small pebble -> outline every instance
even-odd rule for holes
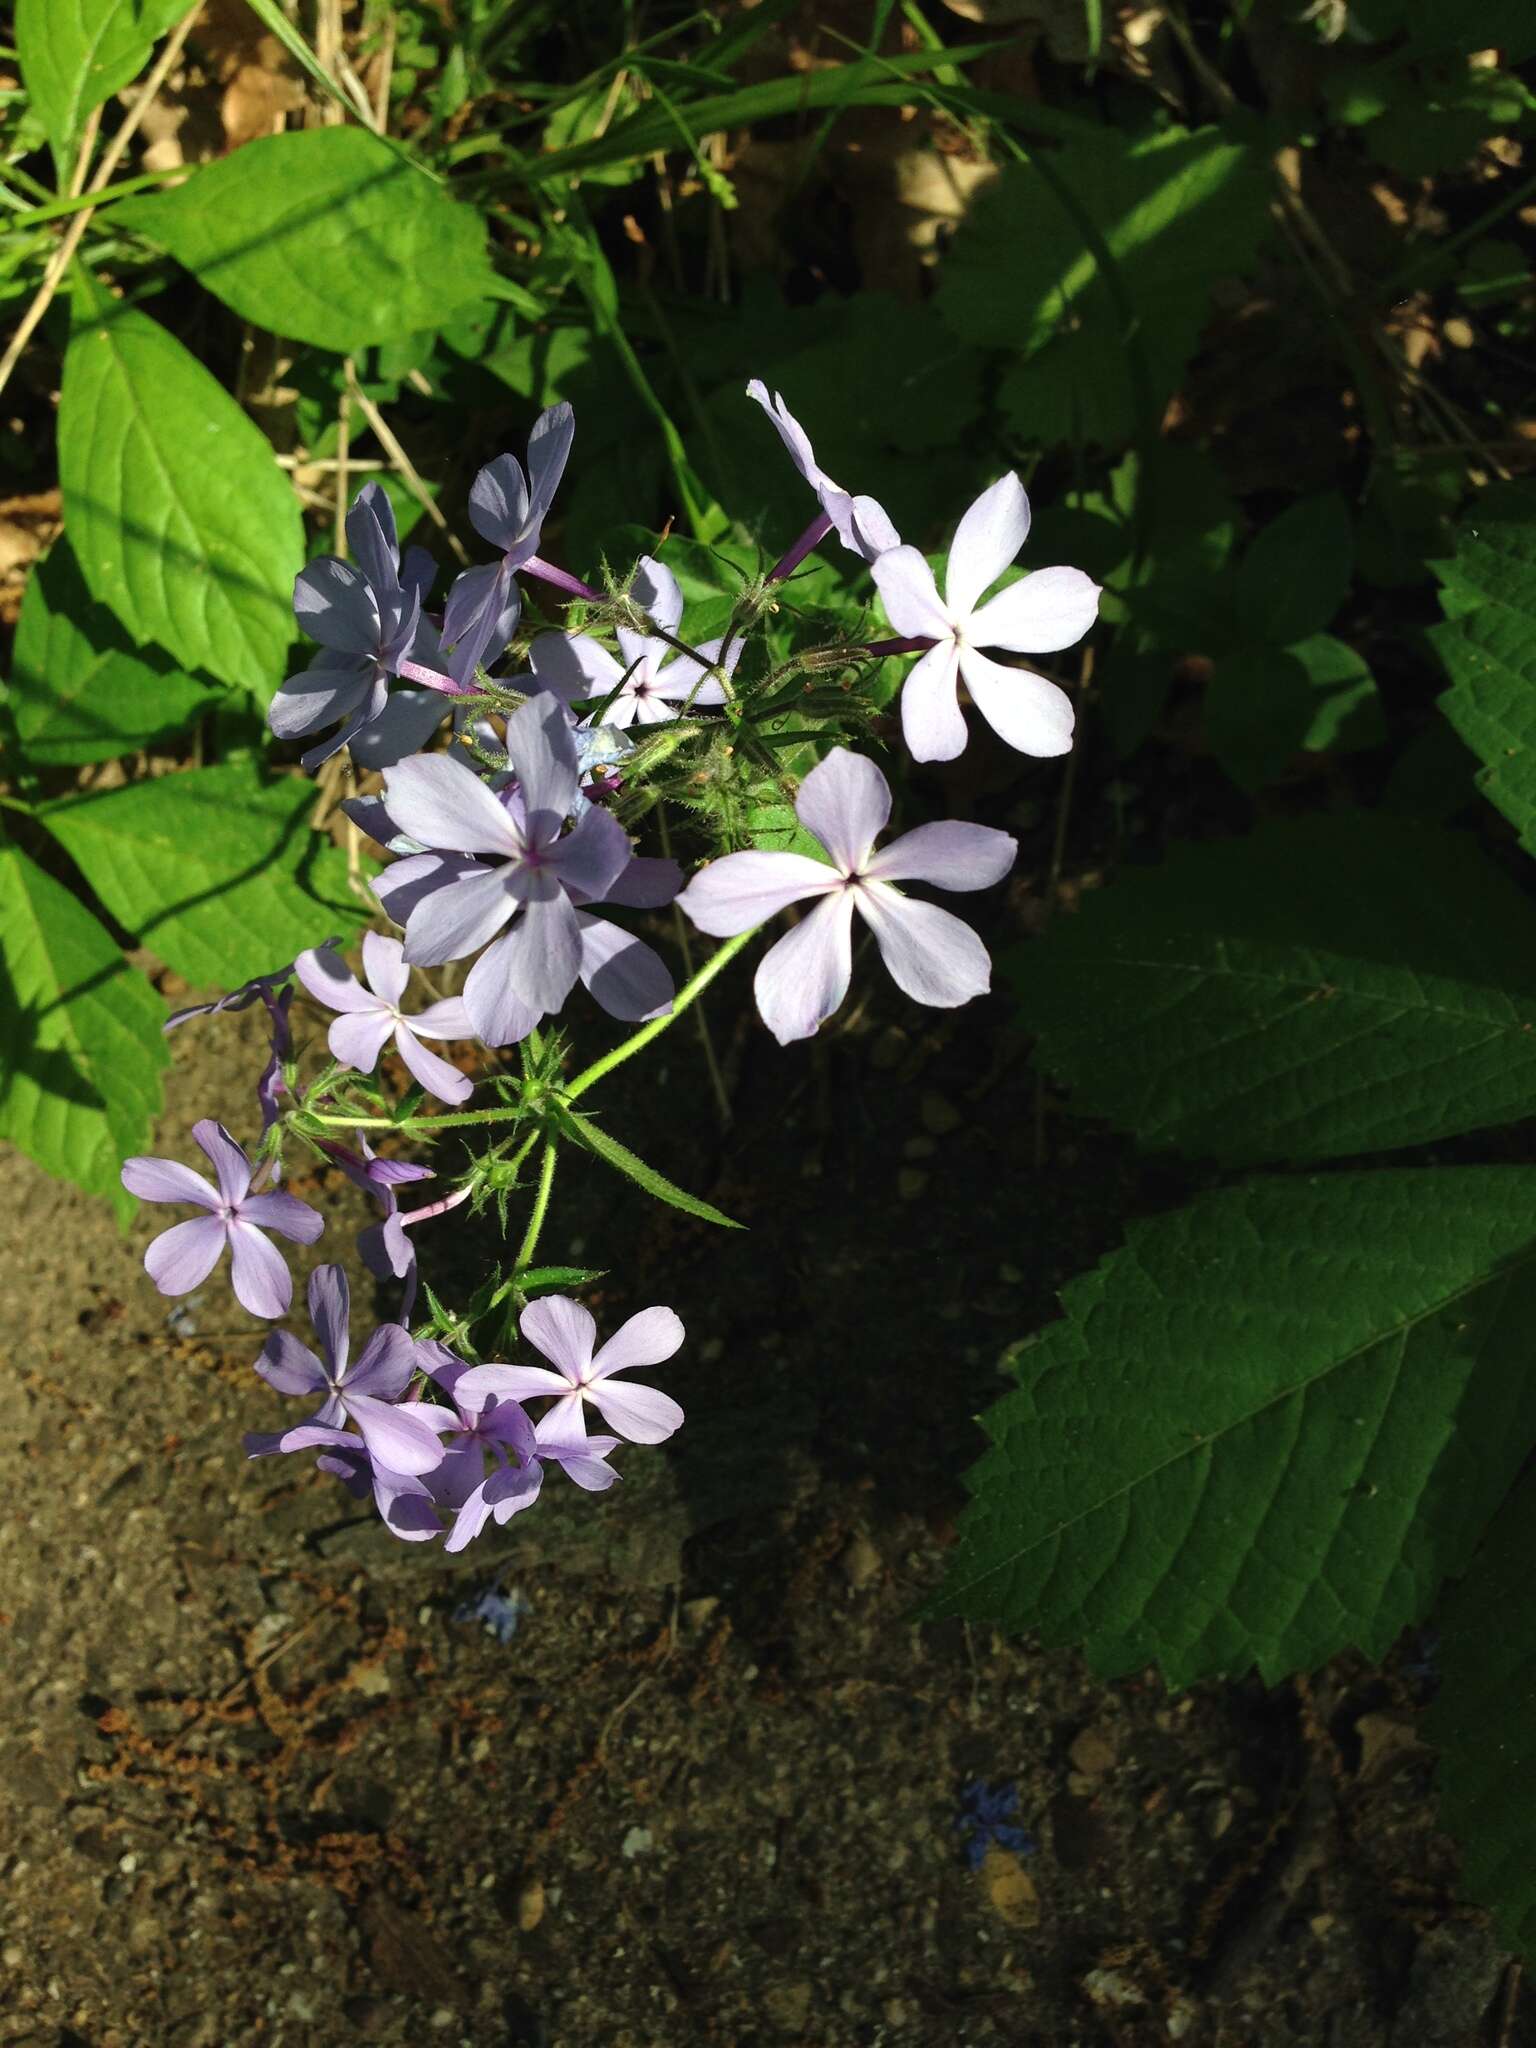
[[[654,1837],[650,1829],[636,1826],[630,1828],[626,1833],[621,1844],[621,1854],[627,1860],[633,1860],[651,1851],[654,1846]]]
[[[525,1882],[519,1891],[516,1903],[516,1923],[521,1932],[528,1933],[537,1928],[544,1916],[546,1905],[546,1896],[542,1881],[537,1877],[532,1877]]]
[[[701,1596],[682,1603],[681,1615],[685,1625],[691,1630],[702,1630],[712,1620],[720,1605],[719,1596]]]
[[[1033,1880],[1010,1852],[993,1845],[987,1849],[981,1868],[986,1894],[993,1909],[1007,1925],[1022,1930],[1034,1928],[1040,1923],[1041,1911],[1038,1890]]]
[[[932,1158],[937,1152],[938,1148],[934,1139],[925,1135],[917,1135],[905,1141],[903,1145],[903,1156],[911,1161]]]
[[[924,1130],[934,1137],[944,1137],[959,1128],[963,1120],[960,1112],[942,1095],[930,1091],[923,1095],[920,1107],[920,1115]]]
[[[854,1591],[862,1590],[872,1582],[881,1569],[880,1555],[873,1543],[865,1535],[856,1535],[850,1540],[839,1561],[842,1572]]]
[[[915,1200],[921,1197],[928,1187],[930,1177],[927,1172],[919,1168],[909,1166],[901,1169],[897,1177],[897,1189],[899,1197],[904,1200]]]
[[[1113,1769],[1118,1759],[1118,1746],[1112,1734],[1102,1728],[1090,1727],[1083,1730],[1074,1740],[1069,1751],[1070,1760],[1075,1770],[1090,1778],[1104,1775]]]

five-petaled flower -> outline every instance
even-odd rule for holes
[[[779,394],[770,393],[761,380],[755,378],[747,385],[747,394],[764,409],[797,469],[816,494],[829,528],[836,532],[844,547],[872,563],[883,553],[900,545],[900,536],[882,507],[869,496],[851,496],[825,474],[817,463],[810,440]]]
[[[124,1161],[120,1176],[125,1189],[144,1200],[194,1204],[210,1213],[171,1227],[152,1240],[144,1256],[145,1269],[161,1292],[171,1296],[188,1293],[206,1278],[228,1246],[231,1253],[231,1279],[236,1297],[251,1314],[270,1319],[285,1314],[292,1300],[292,1279],[285,1262],[263,1233],[270,1229],[298,1243],[313,1243],[322,1233],[324,1222],[318,1211],[287,1193],[250,1193],[253,1171],[244,1151],[220,1123],[207,1118],[193,1125],[192,1137],[215,1168],[216,1188],[199,1173],[177,1162],[138,1155]]]
[[[890,817],[890,787],[875,764],[845,749],[834,749],[804,778],[795,805],[799,822],[826,849],[827,863],[795,852],[745,851],[719,859],[697,873],[677,901],[700,929],[716,937],[742,933],[798,901],[816,897],[816,907],[760,962],[753,985],[760,1014],[781,1045],[810,1036],[842,1004],[851,976],[851,927],[855,909],[870,925],[885,965],[900,988],[914,1000],[934,1007],[956,1007],[989,989],[990,957],[971,929],[948,911],[904,895],[895,884],[917,880],[951,891],[980,890],[1000,880],[1013,864],[1018,843],[1006,832],[951,820],[919,826],[875,853],[874,841]]]
[[[963,680],[978,711],[1003,741],[1028,755],[1050,757],[1070,750],[1074,719],[1071,701],[1057,685],[1040,676],[993,661],[979,650],[990,647],[1018,653],[1046,653],[1070,647],[1085,634],[1096,618],[1100,589],[1083,571],[1068,567],[1041,568],[981,604],[977,601],[1011,564],[1030,531],[1029,503],[1017,476],[1010,472],[981,494],[962,517],[950,548],[942,598],[928,563],[915,547],[901,546],[880,554],[871,569],[888,617],[899,634],[931,643],[905,679],[901,701],[903,733],[911,755],[919,761],[948,760],[963,752],[968,732],[958,700],[958,681]]]
[[[506,1390],[520,1400],[546,1394],[556,1397],[538,1424],[547,1441],[576,1442],[586,1438],[585,1405],[594,1405],[610,1427],[631,1443],[661,1443],[683,1423],[683,1410],[672,1398],[652,1388],[614,1379],[613,1374],[662,1362],[674,1355],[684,1340],[684,1327],[673,1309],[656,1306],[631,1316],[601,1347],[595,1349],[597,1329],[589,1310],[566,1296],[545,1296],[523,1310],[519,1326],[524,1337],[557,1368],[498,1366]]]
[[[632,598],[672,640],[618,627],[619,659],[589,635],[542,634],[533,642],[529,658],[537,683],[568,701],[595,700],[585,723],[613,727],[654,724],[676,719],[684,708],[718,706],[726,700],[723,684],[708,672],[717,662],[728,678],[744,646],[737,636],[722,663],[722,638],[705,641],[690,655],[674,648],[684,609],[683,593],[670,569],[649,557],[641,557],[631,589]]]
[[[452,647],[448,670],[460,683],[470,683],[476,667],[497,659],[516,630],[522,604],[515,574],[536,558],[542,529],[568,459],[574,435],[572,406],[563,402],[542,412],[530,433],[526,469],[509,453],[498,457],[480,471],[470,492],[469,517],[477,533],[503,552],[498,563],[463,571],[450,590],[444,615],[443,640]]]
[[[407,1017],[399,1009],[410,977],[400,940],[370,932],[361,940],[366,988],[360,984],[332,948],[317,948],[299,955],[294,970],[311,997],[341,1013],[328,1029],[328,1044],[333,1057],[360,1072],[373,1072],[385,1044],[391,1036],[406,1067],[423,1087],[446,1103],[463,1103],[473,1091],[471,1079],[419,1043],[422,1035],[445,1040],[473,1037],[473,1027],[461,998],[448,998]]]

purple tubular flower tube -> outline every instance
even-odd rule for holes
[[[683,1410],[673,1399],[655,1389],[613,1379],[617,1373],[662,1362],[675,1354],[686,1337],[681,1321],[671,1308],[651,1307],[631,1317],[598,1349],[596,1324],[588,1309],[566,1296],[547,1296],[530,1303],[520,1317],[521,1334],[557,1368],[498,1366],[506,1392],[519,1400],[553,1394],[553,1405],[540,1420],[540,1432],[549,1442],[580,1443],[586,1440],[585,1405],[595,1406],[611,1429],[630,1442],[650,1444],[663,1442],[683,1423]]]
[[[279,1193],[251,1194],[252,1170],[246,1154],[219,1122],[205,1119],[193,1125],[193,1139],[214,1166],[217,1188],[197,1172],[176,1162],[141,1155],[127,1159],[120,1170],[123,1187],[143,1200],[194,1204],[208,1214],[173,1226],[152,1240],[143,1258],[146,1270],[163,1295],[187,1294],[207,1278],[226,1248],[231,1252],[231,1280],[236,1297],[251,1314],[269,1319],[284,1315],[292,1300],[292,1280],[285,1262],[263,1233],[269,1229],[299,1243],[313,1243],[325,1227],[319,1212],[291,1195]]]
[[[389,816],[402,831],[434,852],[401,864],[383,898],[405,926],[404,961],[429,966],[485,949],[467,977],[462,1000],[474,1033],[491,1046],[523,1038],[542,1016],[560,1009],[582,970],[582,935],[573,897],[600,902],[630,863],[629,841],[614,817],[597,807],[588,808],[571,833],[561,831],[577,802],[578,780],[575,751],[562,704],[542,692],[510,716],[506,726],[508,752],[518,772],[519,788],[500,797],[445,756],[419,756],[387,772],[385,801]],[[394,894],[404,883],[411,888],[409,909]]]
[[[831,751],[804,779],[794,808],[801,823],[827,851],[827,864],[800,854],[751,851],[729,855],[700,870],[677,900],[698,928],[716,937],[745,932],[795,902],[816,898],[816,907],[763,957],[753,983],[760,1016],[782,1045],[810,1036],[841,1005],[850,981],[852,920],[855,909],[870,926],[887,969],[903,992],[924,1005],[954,1008],[989,989],[990,957],[969,927],[946,911],[904,895],[894,884],[914,880],[955,891],[987,888],[1008,873],[1017,852],[1016,840],[999,830],[953,821],[920,826],[875,853],[874,841],[889,819],[890,788],[875,764],[840,747]]]
[[[816,521],[770,574],[769,581],[784,579],[829,530],[835,530],[844,547],[872,564],[885,551],[900,546],[900,536],[880,504],[866,496],[851,496],[820,470],[807,434],[776,392],[771,395],[761,380],[755,379],[747,385],[747,395],[762,407],[779,435],[796,469],[816,493],[826,524],[818,533]]]
[[[419,1038],[462,1039],[474,1034],[462,1001],[456,998],[438,1002],[408,1018],[399,1010],[409,978],[400,940],[370,932],[361,941],[366,988],[353,976],[333,949],[314,949],[298,956],[294,971],[310,996],[342,1014],[329,1028],[328,1045],[334,1058],[357,1071],[373,1072],[385,1044],[391,1036],[406,1067],[423,1087],[444,1102],[460,1104],[470,1097],[474,1082],[421,1044]]]
[[[318,1397],[319,1405],[305,1421],[270,1436],[247,1441],[250,1456],[336,1444],[349,1449],[356,1443],[344,1426],[352,1422],[372,1463],[386,1473],[415,1478],[433,1470],[443,1461],[439,1429],[426,1419],[434,1411],[420,1403],[401,1403],[420,1364],[415,1343],[399,1324],[384,1324],[373,1332],[356,1361],[349,1366],[349,1286],[341,1267],[325,1264],[311,1275],[308,1293],[311,1320],[322,1347],[320,1358],[285,1330],[272,1333],[255,1368],[281,1394]]]
[[[982,493],[961,518],[950,549],[942,598],[926,560],[915,547],[901,546],[879,556],[872,569],[888,617],[899,635],[929,643],[902,686],[901,710],[904,738],[914,759],[926,761],[954,759],[966,746],[967,728],[958,700],[958,683],[963,680],[978,711],[1005,743],[1029,755],[1046,758],[1068,752],[1075,720],[1071,701],[1059,687],[1043,677],[996,662],[979,650],[989,647],[1020,653],[1047,653],[1071,647],[1096,619],[1100,589],[1084,572],[1068,567],[1042,567],[978,605],[978,600],[1013,561],[1029,533],[1030,507],[1019,478],[1010,472]]]
[[[398,1187],[435,1176],[432,1169],[413,1163],[377,1158],[363,1133],[357,1133],[360,1153],[332,1141],[320,1140],[320,1147],[355,1184],[378,1201],[383,1211],[382,1221],[365,1229],[358,1238],[358,1248],[371,1273],[381,1279],[413,1280],[417,1254],[399,1210]]]
[[[471,681],[476,668],[495,660],[510,642],[520,617],[521,599],[515,576],[536,558],[544,523],[568,460],[574,433],[574,414],[567,402],[543,411],[529,436],[526,473],[513,455],[502,455],[480,470],[470,494],[469,517],[478,534],[503,552],[500,562],[464,571],[451,587],[444,614],[443,639],[452,649],[447,671],[460,685]]]
[[[589,699],[594,705],[581,724],[623,728],[633,724],[650,725],[676,719],[684,708],[718,707],[727,698],[722,682],[708,671],[718,663],[727,677],[733,673],[744,643],[737,637],[722,661],[720,638],[701,644],[695,656],[680,654],[667,639],[636,633],[622,627],[617,630],[620,659],[588,635],[543,634],[534,641],[529,659],[537,683],[569,703]],[[677,638],[683,611],[683,595],[672,571],[653,559],[642,557],[631,594],[663,631]]]

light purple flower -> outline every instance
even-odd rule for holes
[[[389,816],[403,832],[435,852],[399,863],[379,884],[380,897],[405,929],[404,960],[430,966],[486,948],[467,976],[462,998],[475,1034],[489,1045],[500,1046],[525,1037],[543,1015],[560,1009],[583,968],[583,931],[572,896],[600,902],[631,862],[630,842],[615,819],[601,808],[589,808],[571,832],[561,835],[578,797],[576,757],[563,705],[542,692],[510,716],[506,728],[508,751],[517,769],[518,787],[498,795],[445,756],[419,756],[387,772],[385,801]]]
[[[255,1368],[279,1393],[318,1398],[320,1404],[305,1421],[274,1434],[247,1438],[248,1455],[257,1456],[321,1446],[351,1447],[355,1441],[344,1426],[352,1422],[371,1461],[386,1473],[416,1477],[431,1471],[442,1462],[440,1431],[424,1419],[425,1408],[401,1400],[420,1365],[416,1344],[399,1324],[385,1324],[374,1330],[354,1364],[349,1364],[349,1286],[343,1268],[324,1264],[311,1275],[308,1292],[310,1317],[322,1349],[320,1358],[285,1330],[272,1333]]]
[[[503,551],[501,562],[464,571],[450,589],[444,617],[443,640],[453,648],[448,672],[462,684],[471,681],[475,668],[497,658],[511,640],[520,615],[521,599],[514,575],[538,553],[544,521],[566,466],[574,435],[574,415],[568,402],[543,411],[529,436],[527,470],[510,454],[500,456],[480,470],[470,494],[469,517],[479,535]]]
[[[870,926],[885,964],[900,988],[918,1003],[954,1008],[989,989],[990,956],[968,926],[945,910],[905,895],[893,884],[918,880],[956,892],[986,888],[1007,874],[1018,848],[1012,836],[991,828],[951,820],[920,826],[876,853],[873,844],[890,817],[890,787],[874,763],[841,747],[832,751],[805,777],[794,806],[800,823],[826,850],[829,864],[792,852],[745,851],[716,860],[696,874],[677,901],[701,930],[718,937],[745,932],[796,902],[816,897],[816,907],[762,959],[753,985],[761,1017],[782,1045],[810,1036],[841,1005],[850,981],[852,916],[855,908]]]
[[[437,655],[437,637],[422,619],[422,606],[436,572],[425,550],[409,548],[402,566],[392,506],[381,485],[370,483],[361,490],[346,519],[353,563],[328,555],[311,562],[295,579],[294,606],[299,623],[323,648],[313,664],[274,695],[269,711],[270,728],[281,738],[299,737],[341,720],[339,731],[301,757],[309,770],[369,729],[373,734],[369,765],[383,765],[381,754],[398,745],[401,755],[423,744],[447,708],[431,691],[403,693],[403,702],[392,704],[387,681],[408,658],[431,661]]]
[[[464,1005],[458,997],[440,1001],[407,1018],[399,1009],[410,978],[400,940],[370,932],[361,940],[366,988],[357,981],[334,950],[322,948],[300,954],[294,970],[309,995],[341,1014],[329,1028],[328,1045],[334,1058],[357,1071],[371,1073],[391,1035],[406,1067],[423,1087],[444,1102],[456,1104],[468,1100],[474,1085],[470,1079],[422,1045],[419,1038],[462,1039],[475,1035]]]
[[[968,730],[958,700],[958,681],[963,678],[976,709],[1005,743],[1033,756],[1051,757],[1070,750],[1075,713],[1065,692],[1043,677],[993,661],[979,650],[988,647],[1023,653],[1047,653],[1070,647],[1086,633],[1096,619],[1100,589],[1082,570],[1057,566],[1037,570],[980,605],[977,601],[1011,564],[1029,534],[1029,503],[1017,476],[1010,472],[982,493],[962,517],[948,555],[944,596],[940,596],[932,570],[918,549],[904,545],[880,556],[872,569],[887,615],[900,635],[933,642],[906,677],[901,702],[903,733],[911,755],[919,761],[950,760],[964,751]]]
[[[292,1281],[286,1263],[263,1233],[270,1229],[298,1243],[313,1243],[325,1227],[319,1212],[288,1193],[251,1194],[252,1169],[245,1153],[221,1124],[207,1118],[194,1124],[192,1138],[214,1166],[217,1189],[197,1172],[177,1162],[144,1156],[129,1157],[120,1169],[124,1188],[144,1200],[195,1204],[209,1214],[171,1227],[153,1240],[145,1252],[144,1267],[161,1292],[171,1297],[189,1292],[207,1278],[227,1246],[231,1252],[232,1284],[237,1298],[251,1314],[271,1319],[285,1314],[292,1300]]]
[[[357,1246],[370,1271],[378,1278],[410,1279],[416,1265],[416,1251],[399,1210],[398,1187],[435,1176],[433,1170],[410,1162],[379,1158],[360,1131],[356,1135],[361,1152],[356,1153],[335,1141],[319,1140],[320,1149],[336,1162],[351,1181],[379,1202],[383,1211],[382,1221],[361,1231]]]
[[[764,409],[797,469],[818,496],[823,512],[845,547],[872,564],[881,554],[900,545],[900,537],[883,508],[869,496],[851,496],[820,469],[807,434],[777,392],[770,394],[761,380],[755,379],[747,385],[747,395]]]
[[[345,1434],[339,1442],[327,1442],[315,1461],[316,1469],[339,1478],[356,1499],[364,1500],[371,1492],[377,1512],[391,1534],[404,1541],[433,1541],[442,1531],[434,1497],[421,1477],[391,1471],[372,1460],[361,1440]],[[246,1446],[248,1456],[266,1455],[281,1448],[278,1436],[247,1433]]]
[[[293,1057],[293,1045],[289,1015],[294,991],[288,986],[275,998],[265,997],[271,1028],[269,1056],[256,1085],[257,1100],[261,1113],[263,1134],[279,1120],[281,1098],[288,1090],[283,1068]]]
[[[726,700],[722,682],[706,672],[721,659],[723,637],[705,642],[697,649],[698,659],[679,653],[668,640],[619,627],[616,632],[621,659],[588,635],[542,634],[534,641],[528,657],[537,683],[568,701],[593,700],[594,708],[581,723],[590,728],[600,717],[603,728],[656,724],[678,718],[685,703],[692,708],[718,706]],[[648,556],[641,558],[631,590],[632,597],[667,634],[678,637],[684,606],[682,592],[671,570]],[[733,673],[744,643],[736,637],[722,665],[726,677]]]
[[[586,1436],[585,1405],[592,1403],[612,1429],[628,1441],[649,1444],[665,1441],[685,1419],[680,1405],[659,1390],[612,1378],[617,1373],[662,1362],[674,1355],[684,1341],[684,1327],[673,1309],[651,1307],[631,1317],[595,1352],[596,1324],[588,1309],[566,1296],[547,1296],[530,1303],[519,1318],[522,1335],[558,1369],[500,1366],[506,1391],[520,1400],[547,1394],[557,1397],[538,1425],[546,1441],[581,1442]]]

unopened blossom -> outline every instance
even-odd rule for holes
[[[475,1034],[491,1046],[524,1038],[543,1015],[560,1009],[582,970],[583,940],[573,894],[587,902],[601,901],[629,864],[632,852],[622,826],[603,808],[589,807],[569,833],[562,830],[578,798],[576,755],[560,701],[541,692],[507,719],[507,747],[517,772],[517,787],[498,796],[456,762],[442,755],[417,757],[387,771],[385,802],[390,820],[433,853],[401,861],[379,884],[379,896],[405,929],[404,960],[430,966],[486,949],[468,974],[462,998]]]
[[[287,1193],[250,1193],[253,1174],[247,1155],[220,1123],[206,1118],[193,1125],[192,1138],[214,1166],[217,1188],[199,1173],[177,1162],[140,1155],[125,1160],[120,1173],[124,1187],[142,1200],[193,1204],[208,1213],[171,1227],[151,1241],[144,1258],[145,1269],[163,1295],[187,1294],[208,1277],[227,1247],[231,1255],[231,1280],[236,1297],[251,1314],[270,1319],[286,1313],[292,1299],[292,1281],[285,1261],[263,1233],[270,1230],[299,1243],[312,1243],[323,1233],[323,1219],[315,1209]]]
[[[594,705],[582,724],[624,728],[633,724],[648,725],[676,719],[684,709],[717,706],[726,700],[721,680],[708,672],[718,663],[729,678],[745,643],[737,636],[722,663],[723,637],[703,642],[691,656],[675,648],[684,609],[683,595],[672,570],[650,557],[641,557],[631,589],[632,598],[671,639],[617,628],[618,658],[589,635],[542,634],[534,640],[529,657],[536,682],[568,701],[591,700]]]
[[[999,664],[980,650],[990,647],[1018,653],[1048,653],[1071,647],[1095,621],[1101,589],[1084,572],[1068,567],[1042,567],[981,603],[984,594],[1013,562],[1030,529],[1029,501],[1017,476],[1010,472],[982,493],[962,517],[950,548],[942,597],[929,564],[916,548],[904,545],[879,556],[872,569],[887,615],[899,634],[930,644],[905,679],[901,701],[903,733],[911,755],[919,761],[948,760],[963,752],[968,732],[958,699],[958,683],[963,680],[979,713],[1005,743],[1035,757],[1057,756],[1070,750],[1075,719],[1070,698],[1057,685],[1032,672]]]
[[[521,599],[515,574],[537,555],[545,520],[568,459],[575,429],[571,405],[564,402],[542,412],[529,437],[526,469],[508,453],[482,468],[469,495],[469,520],[483,538],[502,551],[500,562],[463,571],[450,590],[444,616],[443,639],[452,649],[448,670],[459,682],[470,682],[476,668],[496,658],[510,642],[520,617]]]
[[[419,1366],[416,1345],[401,1324],[383,1324],[372,1333],[355,1362],[350,1361],[349,1285],[343,1268],[324,1264],[311,1275],[308,1293],[311,1320],[321,1348],[319,1356],[285,1330],[271,1333],[255,1368],[281,1394],[316,1398],[319,1404],[306,1420],[279,1432],[247,1438],[248,1455],[257,1456],[321,1446],[349,1447],[355,1441],[345,1426],[352,1423],[370,1459],[389,1473],[419,1477],[442,1462],[440,1433],[423,1418],[422,1404],[401,1402]]]
[[[371,1074],[387,1041],[392,1037],[405,1067],[427,1091],[446,1103],[463,1103],[472,1093],[474,1082],[420,1043],[421,1038],[462,1039],[475,1035],[462,999],[449,997],[407,1017],[400,1008],[410,978],[400,940],[370,932],[361,940],[366,987],[353,976],[334,949],[316,949],[300,954],[294,965],[298,978],[312,998],[341,1013],[329,1028],[327,1042],[334,1058],[355,1070]]]
[[[778,394],[769,392],[761,380],[755,379],[747,385],[747,395],[762,407],[779,435],[796,469],[815,492],[830,527],[838,536],[844,547],[872,563],[884,552],[900,546],[900,537],[883,508],[869,496],[852,496],[821,470],[806,432]]]
[[[585,1407],[594,1405],[610,1428],[630,1442],[649,1444],[661,1442],[674,1433],[684,1419],[682,1408],[663,1392],[613,1376],[671,1358],[684,1341],[684,1327],[673,1309],[653,1306],[629,1318],[600,1348],[596,1348],[597,1327],[588,1309],[566,1296],[547,1296],[530,1303],[520,1316],[520,1332],[557,1369],[511,1366],[499,1367],[508,1391],[521,1400],[541,1395],[554,1395],[553,1405],[540,1420],[540,1428],[550,1441],[579,1441],[586,1437]]]
[[[433,1380],[448,1396],[451,1407],[434,1411],[434,1424],[443,1432],[444,1460],[427,1482],[434,1499],[453,1519],[444,1546],[449,1553],[461,1551],[480,1534],[488,1520],[501,1525],[534,1504],[541,1490],[545,1465],[556,1464],[585,1491],[606,1491],[620,1476],[605,1461],[620,1439],[609,1436],[576,1439],[553,1436],[533,1424],[516,1395],[511,1368],[498,1363],[470,1368],[440,1345],[427,1344],[419,1349]]]
[[[281,738],[298,738],[341,720],[338,731],[301,757],[309,770],[368,730],[374,731],[369,765],[380,766],[386,753],[395,759],[423,744],[447,708],[429,692],[412,692],[393,704],[388,685],[404,661],[436,657],[436,637],[422,619],[422,606],[436,572],[426,551],[410,547],[402,565],[392,507],[381,485],[370,483],[361,490],[346,519],[352,562],[328,555],[311,562],[295,579],[294,606],[299,623],[323,648],[313,664],[274,695],[268,716],[272,731]]]
[[[979,890],[999,881],[1015,860],[1017,842],[1005,832],[953,820],[920,826],[875,852],[875,840],[889,820],[891,790],[876,765],[840,747],[831,751],[804,779],[794,806],[800,823],[826,850],[826,862],[793,852],[745,851],[716,860],[697,873],[677,901],[696,925],[714,937],[744,933],[794,903],[813,899],[816,905],[760,962],[753,985],[761,1017],[782,1045],[811,1036],[839,1006],[849,988],[854,910],[869,924],[886,967],[903,992],[927,1006],[950,1008],[987,991],[991,959],[973,931],[952,913],[904,894],[895,884],[916,881],[955,891]]]
[[[363,1133],[357,1132],[358,1152],[333,1141],[319,1140],[320,1149],[339,1166],[351,1181],[379,1202],[383,1212],[382,1221],[361,1231],[357,1246],[369,1270],[379,1278],[407,1279],[413,1274],[416,1261],[415,1245],[407,1230],[399,1208],[398,1188],[434,1176],[433,1169],[414,1163],[376,1156]]]

